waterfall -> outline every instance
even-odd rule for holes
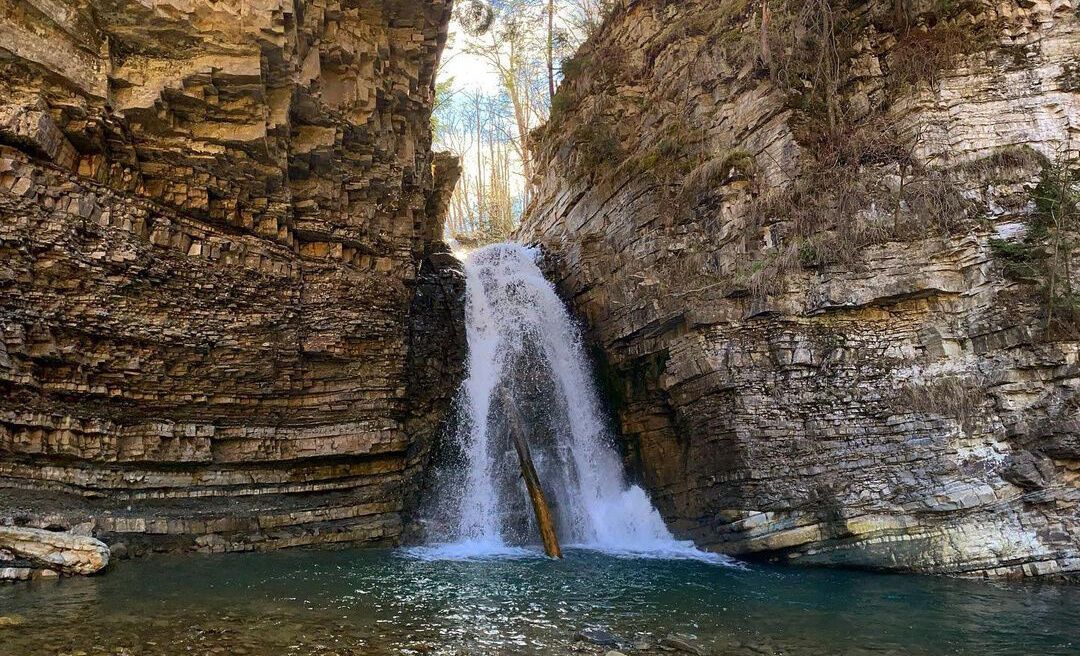
[[[536,251],[516,244],[497,244],[475,251],[466,258],[468,371],[458,399],[458,419],[451,446],[457,455],[442,465],[435,495],[442,528],[433,540],[437,554],[462,556],[513,553],[537,541],[538,532],[509,433],[509,417],[503,403],[515,403],[516,416],[527,422],[530,446],[539,477],[552,506],[559,537],[563,544],[612,552],[672,556],[705,556],[690,543],[675,540],[643,489],[627,482],[614,438],[607,427],[578,328],[536,263]]]

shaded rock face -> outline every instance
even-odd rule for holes
[[[1034,195],[1050,160],[1072,160],[1080,150],[1080,97],[1074,69],[1080,31],[1076,2],[962,2],[946,16],[932,14],[933,3],[856,3],[840,11],[842,64],[831,79],[791,54],[803,46],[769,36],[770,52],[762,53],[760,2],[625,2],[569,68],[551,124],[538,133],[539,191],[521,230],[523,239],[545,247],[546,265],[603,354],[603,383],[611,395],[632,462],[674,531],[712,550],[791,562],[972,575],[1052,575],[1080,571],[1080,460],[1076,431],[1080,400],[1080,348],[1073,323],[1048,323],[1044,278],[1010,275],[999,254],[1039,221]],[[773,4],[772,23],[784,25],[783,9]]]
[[[57,528],[92,520],[96,536],[140,550],[177,547],[222,551],[328,543],[393,544],[401,534],[408,489],[456,384],[465,347],[454,323],[461,300],[460,270],[439,244],[445,198],[456,180],[456,162],[431,155],[430,115],[434,74],[446,34],[450,0],[245,0],[173,2],[34,0],[2,3],[0,69],[0,521]]]

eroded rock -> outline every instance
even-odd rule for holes
[[[0,567],[0,581],[24,581],[32,578],[34,570],[29,567]]]
[[[8,551],[18,558],[24,559],[40,569],[43,576],[54,576],[58,573],[88,575],[99,572],[108,565],[110,553],[108,547],[102,542],[92,537],[32,528],[0,526],[0,547]]]

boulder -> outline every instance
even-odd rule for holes
[[[28,580],[32,577],[33,571],[31,568],[21,567],[0,567],[0,582],[9,581],[17,581]]]
[[[601,628],[586,628],[579,631],[575,636],[575,640],[599,646],[608,647],[616,647],[620,645],[620,641],[618,637],[606,630]]]
[[[87,575],[96,573],[108,565],[110,553],[109,548],[102,542],[92,537],[76,535],[65,532],[54,532],[41,529],[18,527],[0,527],[0,548],[38,567],[66,574],[76,574]]]
[[[692,637],[679,634],[671,634],[660,640],[660,647],[670,649],[680,652],[689,654],[702,655],[705,653],[703,649],[694,643]]]
[[[1024,450],[1020,450],[1005,459],[1005,469],[1002,476],[1005,480],[1027,491],[1046,489],[1054,475],[1054,464],[1047,456]]]

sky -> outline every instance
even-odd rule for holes
[[[455,19],[451,24],[449,41],[444,51],[438,76],[439,81],[453,77],[456,88],[468,91],[479,90],[489,94],[497,93],[499,89],[498,79],[495,73],[486,62],[479,57],[468,53],[463,50],[465,39]]]

